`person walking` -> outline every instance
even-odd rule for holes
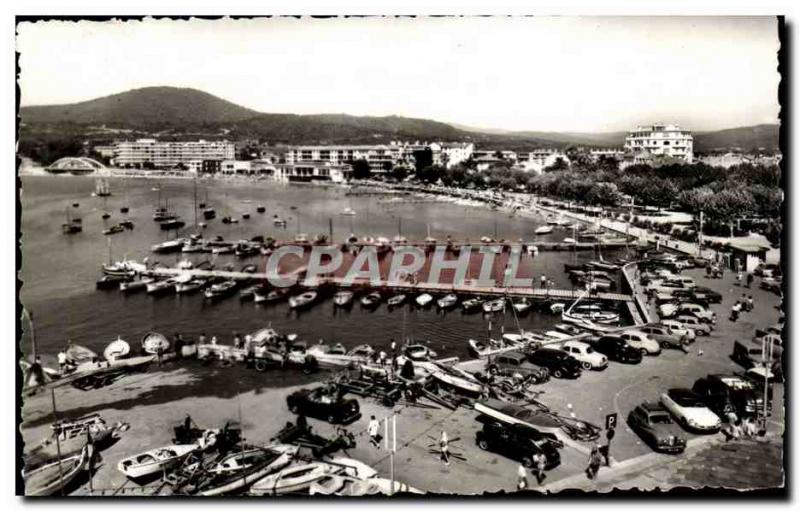
[[[731,308],[730,321],[735,323],[738,319],[739,314],[741,310],[741,304],[738,300]]]
[[[533,473],[536,478],[538,486],[539,484],[540,486],[546,477],[546,473],[545,471],[546,465],[546,457],[543,453],[539,452],[533,455],[532,462],[533,462],[532,469]]]
[[[600,453],[599,445],[595,444],[593,447],[591,452],[589,456],[589,461],[586,470],[587,477],[590,479],[594,479],[598,472],[602,461]]]
[[[540,282],[542,290],[547,288],[548,280],[546,276],[546,275],[543,274],[540,278]]]
[[[441,460],[444,461],[445,465],[449,466],[450,462],[449,461],[449,449],[448,442],[449,444],[447,433],[442,429],[441,435],[439,441]]]
[[[753,284],[754,277],[752,273],[747,273],[746,282],[746,286],[748,289],[751,288],[752,282]]]
[[[741,271],[738,271],[736,277],[736,283],[734,283],[738,286],[742,286],[743,274]]]
[[[741,304],[742,312],[749,312],[747,298],[745,293],[743,293],[741,298],[739,301]]]
[[[239,349],[241,345],[241,338],[238,332],[234,332],[234,338],[233,342],[234,346],[235,349]]]
[[[367,431],[370,438],[370,443],[379,449],[382,437],[379,432],[380,428],[380,423],[373,414],[368,425]]]
[[[65,372],[67,363],[67,359],[66,352],[62,350],[58,352],[57,357],[59,367],[59,371],[62,376]]]
[[[520,491],[528,488],[529,483],[527,477],[527,472],[524,466],[520,463],[517,469],[517,489]]]
[[[747,299],[747,303],[748,311],[752,311],[754,308],[754,299],[752,295],[748,295]]]
[[[606,438],[607,440],[605,445],[600,447],[600,453],[602,457],[605,466],[610,466],[610,445],[611,441],[614,437],[615,433],[615,428],[611,428],[606,431]]]

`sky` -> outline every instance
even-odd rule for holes
[[[698,132],[779,121],[777,19],[770,17],[467,17],[411,18],[376,17],[323,19],[267,18],[252,20],[152,20],[117,22],[42,22],[18,24],[17,50],[20,54],[21,105],[61,104],[83,101],[141,87],[165,85],[196,88],[257,111],[279,113],[345,113],[355,115],[403,115],[487,129],[592,132],[618,131],[656,122],[675,122]]]

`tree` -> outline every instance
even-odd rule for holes
[[[368,179],[371,175],[371,171],[369,163],[365,159],[360,159],[352,162],[353,174],[353,179]]]
[[[417,177],[420,181],[425,183],[432,184],[438,182],[441,178],[443,174],[443,168],[439,166],[431,165],[422,169],[417,172]]]
[[[429,167],[433,165],[433,154],[431,149],[426,147],[425,149],[419,150],[413,152],[413,156],[415,161],[415,168],[418,173],[424,168]]]
[[[391,176],[399,182],[405,180],[408,175],[408,169],[403,166],[395,166],[391,171]]]
[[[566,170],[569,168],[569,164],[561,157],[557,157],[553,164],[544,168],[544,172],[550,172]]]

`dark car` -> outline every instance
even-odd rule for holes
[[[567,353],[561,350],[552,348],[541,348],[529,354],[527,359],[532,363],[541,367],[547,368],[550,374],[557,378],[578,378],[581,373],[581,365],[579,361]]]
[[[706,287],[695,286],[695,287],[691,289],[691,294],[693,295],[694,301],[703,303],[708,304],[718,304],[722,302],[722,295],[718,292]]]
[[[759,396],[755,385],[751,381],[736,375],[721,375],[717,374],[698,379],[692,388],[712,411],[721,417],[732,411],[736,413],[738,417],[757,416],[763,408],[763,397]]]
[[[533,464],[532,457],[536,454],[544,454],[546,461],[545,469],[549,470],[559,465],[561,460],[559,450],[564,444],[551,433],[544,433],[529,426],[518,424],[505,424],[492,420],[484,422],[483,429],[476,433],[476,443],[481,450],[496,452],[521,462],[524,466],[530,468]]]
[[[630,411],[627,418],[627,424],[637,435],[655,451],[677,454],[684,452],[686,445],[686,438],[681,428],[674,423],[668,411],[659,403],[645,402]]]
[[[519,374],[526,378],[531,377],[535,382],[540,383],[546,382],[549,378],[549,374],[548,370],[528,362],[527,356],[518,352],[507,352],[495,356],[491,358],[488,365],[488,369],[491,374],[506,376],[510,376],[515,374]]]
[[[595,350],[605,355],[611,360],[623,363],[638,364],[642,361],[642,354],[640,350],[630,347],[624,339],[616,336],[603,336],[592,344]]]
[[[352,422],[361,417],[359,402],[352,398],[344,399],[336,388],[325,385],[311,389],[301,389],[287,396],[287,403],[289,410],[293,413],[325,420],[332,424],[337,423],[343,424]]]

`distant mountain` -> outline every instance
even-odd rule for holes
[[[722,151],[738,148],[745,152],[757,150],[762,147],[770,151],[779,149],[779,124],[762,124],[760,125],[735,128],[709,132],[699,132],[694,134],[694,151],[698,153]]]
[[[563,147],[571,145],[619,147],[624,143],[625,132],[591,133],[491,130],[398,116],[374,117],[328,114],[306,115],[263,113],[252,110],[195,89],[168,87],[148,87],[69,105],[31,106],[21,108],[20,113],[25,126],[22,137],[55,137],[59,132],[75,136],[90,132],[89,127],[104,126],[111,128],[131,129],[163,136],[254,138],[285,144],[384,143],[399,139],[410,141],[471,141],[483,148],[494,149],[503,148],[520,151],[543,147]],[[759,125],[712,132],[695,133],[695,151],[702,152],[739,146],[744,150],[762,147],[773,148],[778,146],[778,125]]]

